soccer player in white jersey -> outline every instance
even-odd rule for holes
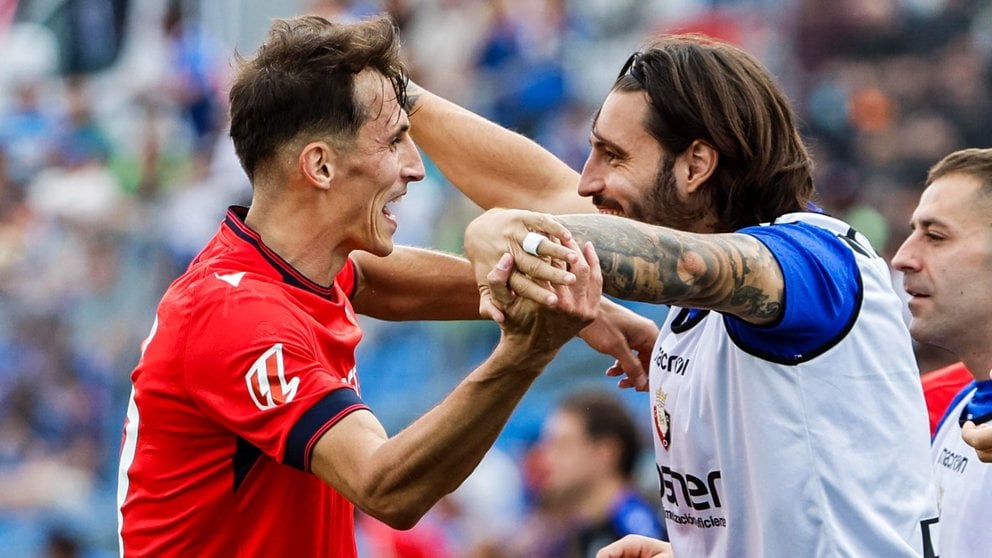
[[[946,558],[987,555],[992,547],[992,464],[984,463],[962,436],[962,427],[969,422],[980,425],[992,422],[992,379],[987,375],[992,366],[992,258],[992,149],[968,149],[949,154],[930,170],[926,188],[911,218],[912,231],[893,259],[893,265],[903,273],[912,319],[909,331],[918,341],[939,346],[954,352],[976,379],[958,393],[939,425],[932,442],[933,467],[939,495],[941,533],[936,550],[939,556]]]
[[[604,292],[621,298],[673,305],[650,357],[650,381],[635,375],[620,379],[621,386],[649,389],[650,414],[670,544],[643,539],[623,539],[600,552],[609,557],[706,556],[931,556],[937,520],[929,458],[927,416],[910,339],[885,263],[863,236],[838,220],[810,211],[813,188],[810,157],[797,131],[789,105],[771,75],[754,58],[732,46],[696,36],[666,36],[630,57],[592,123],[590,154],[580,177],[540,146],[426,92],[414,93],[411,116],[416,141],[457,187],[482,206],[529,208],[554,213],[598,210],[600,214],[553,216],[521,210],[491,210],[472,223],[466,233],[466,252],[482,271],[509,246],[519,271],[502,285],[479,280],[489,305],[497,309],[517,296],[543,298],[545,281],[568,281],[568,274],[546,261],[568,254],[554,241],[522,243],[530,232],[592,240],[604,271]],[[623,374],[617,365],[607,373]]]

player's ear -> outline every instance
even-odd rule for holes
[[[710,144],[701,140],[694,140],[690,146],[682,153],[686,159],[688,170],[686,185],[688,193],[693,193],[712,176],[716,169],[719,158],[719,152]]]
[[[304,146],[299,155],[298,163],[301,174],[305,176],[310,183],[319,188],[325,189],[329,188],[335,175],[336,153],[328,143],[323,141],[313,141]]]

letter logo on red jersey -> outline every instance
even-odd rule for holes
[[[290,402],[296,395],[300,381],[299,377],[286,381],[282,348],[282,343],[275,345],[260,356],[248,371],[245,377],[249,394],[258,408],[264,411],[283,403]]]

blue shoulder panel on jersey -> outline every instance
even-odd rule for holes
[[[795,364],[812,359],[839,342],[852,326],[860,308],[863,292],[860,272],[851,248],[831,231],[802,222],[795,222],[764,226],[748,227],[737,232],[753,236],[767,246],[779,263],[784,279],[784,303],[781,319],[769,326],[757,326],[730,315],[724,314],[724,321],[732,339],[742,350],[766,360],[788,364]]]
[[[367,408],[365,404],[354,390],[344,387],[335,390],[329,393],[304,413],[292,428],[288,436],[283,463],[305,471],[309,471],[309,457],[312,450],[311,443],[316,442],[315,436],[325,430],[334,423],[353,411]]]
[[[964,416],[962,417],[963,421],[971,421],[978,425],[992,420],[992,380],[977,381],[975,394],[968,403],[966,407]]]
[[[955,407],[959,405],[963,398],[967,396],[975,389],[977,382],[973,380],[964,385],[961,389],[954,397],[946,408],[942,417],[938,422],[933,434],[931,441],[941,429],[943,425]]]

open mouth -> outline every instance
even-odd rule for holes
[[[600,214],[624,217],[625,215],[623,211],[618,209],[605,207],[599,207],[598,210]]]
[[[597,209],[600,214],[624,217],[625,213],[618,203],[614,200],[605,198],[605,196],[595,195],[592,200]]]
[[[391,220],[395,221],[394,209],[399,203],[402,199],[406,192],[404,191],[395,197],[387,201],[382,210],[382,213]]]
[[[925,293],[909,288],[904,288],[905,292],[912,298],[926,298],[930,296]]]

